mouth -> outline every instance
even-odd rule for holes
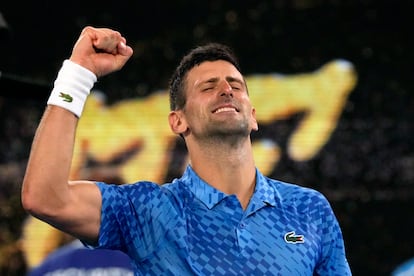
[[[232,106],[227,106],[225,107],[221,107],[214,110],[213,111],[212,113],[216,114],[224,112],[238,112],[240,111],[236,108]]]

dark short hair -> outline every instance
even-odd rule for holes
[[[183,57],[180,63],[174,72],[170,80],[169,85],[170,111],[182,109],[185,106],[186,100],[185,90],[186,86],[186,77],[188,72],[194,67],[206,61],[213,61],[222,60],[227,61],[234,65],[240,73],[241,71],[238,61],[233,51],[228,46],[218,43],[209,43],[203,46],[199,46],[193,49]]]

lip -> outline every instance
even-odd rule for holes
[[[222,105],[216,108],[211,112],[214,114],[216,114],[224,112],[239,112],[239,109],[233,105],[229,104],[225,105]]]

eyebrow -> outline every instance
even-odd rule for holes
[[[244,85],[244,81],[241,79],[229,76],[230,77],[226,77],[226,80],[229,82],[236,82],[241,84]]]

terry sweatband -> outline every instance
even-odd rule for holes
[[[87,98],[94,84],[98,80],[95,74],[89,70],[69,60],[65,60],[60,70],[54,83],[54,87],[47,102],[48,105],[54,105],[59,106],[68,110],[75,114],[79,118],[81,115]]]

